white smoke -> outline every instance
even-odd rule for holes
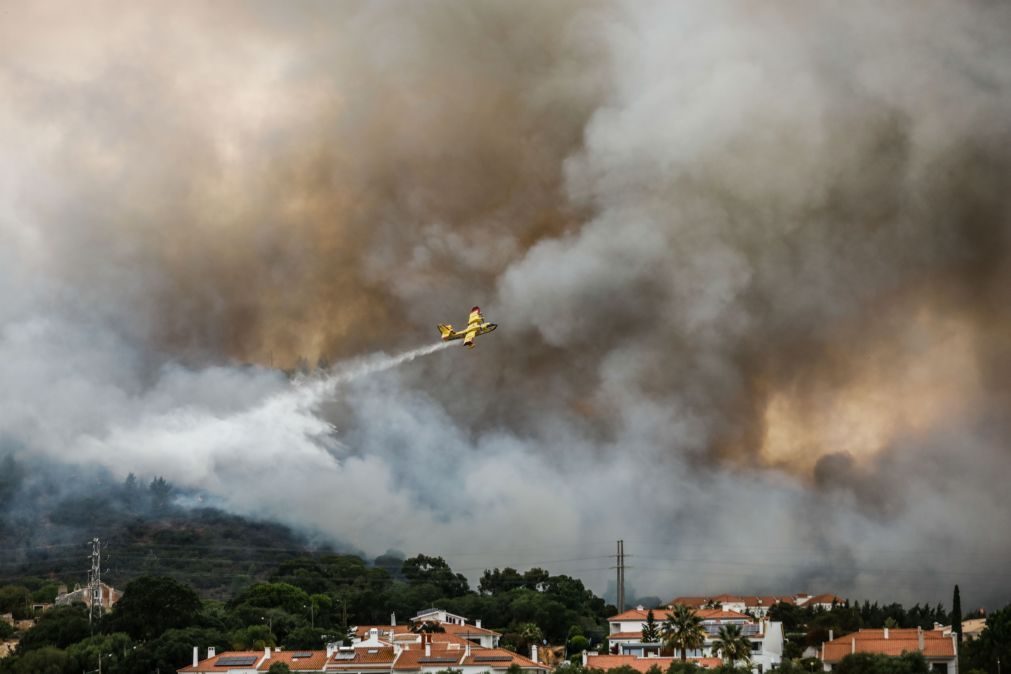
[[[0,26],[0,192],[0,444],[22,454],[167,479],[211,494],[237,512],[269,516],[377,554],[391,547],[443,555],[472,577],[484,567],[541,565],[607,586],[613,540],[623,538],[634,563],[628,577],[642,594],[826,591],[911,601],[946,599],[955,581],[970,602],[1008,601],[1007,538],[993,535],[1011,516],[1001,481],[1010,463],[1007,449],[1008,199],[1011,80],[1008,9],[986,3],[717,5],[712,3],[342,3],[285,8],[222,2],[206,8],[100,4],[83,13],[33,2]],[[354,357],[428,341],[435,325],[477,302],[503,327],[470,352],[441,344],[393,356]],[[297,355],[336,357],[331,376],[292,381],[265,366],[275,357],[287,367]]]

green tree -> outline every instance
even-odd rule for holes
[[[466,578],[461,574],[454,574],[449,566],[442,557],[434,557],[423,555],[418,555],[404,561],[401,570],[408,583],[416,585],[423,584],[433,585],[446,597],[455,597],[463,595],[470,591]]]
[[[323,638],[324,630],[320,628],[313,628],[310,626],[304,626],[293,630],[288,634],[284,644],[286,649],[291,650],[306,650],[319,649],[323,642]]]
[[[160,576],[145,576],[132,581],[125,586],[123,595],[104,624],[106,631],[120,631],[128,634],[135,639],[145,640],[152,639],[173,628],[182,628],[194,625],[201,608],[200,599],[190,587],[168,577]]]
[[[963,641],[962,618],[959,585],[954,585],[952,605],[951,620],[952,631],[957,635],[957,640],[959,644]]]
[[[5,663],[4,671],[10,674],[74,674],[78,671],[75,660],[64,651],[54,647],[48,646],[23,654],[11,659],[10,663]]]
[[[41,616],[35,626],[26,632],[18,644],[18,653],[25,653],[29,651],[49,647],[64,648],[89,636],[91,631],[86,610],[80,605],[55,607]]]
[[[737,661],[751,662],[751,642],[743,634],[739,625],[730,624],[721,626],[717,637],[713,642],[712,647],[713,653],[720,653],[723,659],[729,662],[732,667],[736,666]]]
[[[921,652],[906,652],[899,656],[889,656],[880,654],[860,653],[845,656],[834,670],[835,674],[928,674],[928,665]]]
[[[662,635],[665,646],[680,651],[680,660],[685,663],[687,659],[687,651],[701,648],[705,641],[707,635],[700,618],[693,609],[682,604],[675,604],[663,624]]]
[[[655,619],[654,612],[650,609],[647,613],[646,620],[641,632],[641,640],[645,643],[658,643],[660,640],[660,628]]]
[[[992,612],[987,618],[985,627],[976,639],[966,640],[961,649],[960,671],[971,669],[983,670],[991,674],[996,674],[998,658],[1001,663],[1001,672],[1011,671],[1011,603],[1002,609]]]
[[[567,648],[569,655],[573,655],[581,653],[589,649],[590,644],[588,639],[582,635],[575,635],[567,642]]]
[[[268,674],[291,674],[291,670],[289,666],[285,663],[281,662],[276,662],[271,664],[268,670]]]

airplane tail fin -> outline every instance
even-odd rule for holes
[[[453,331],[452,326],[448,324],[444,325],[440,323],[438,326],[442,339],[446,340],[452,335]]]

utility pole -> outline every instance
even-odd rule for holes
[[[92,565],[89,577],[89,592],[90,596],[89,619],[89,625],[92,625],[97,611],[97,617],[101,618],[103,608],[102,603],[101,574],[101,551],[100,540],[97,538],[93,538],[91,559]]]
[[[617,606],[619,613],[624,612],[625,602],[625,568],[623,540],[617,540],[616,568],[617,600]]]

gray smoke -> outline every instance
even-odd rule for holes
[[[911,601],[946,599],[956,581],[973,604],[1011,600],[1003,479],[1010,465],[1011,248],[1011,9],[996,3],[714,5],[710,3],[427,2],[170,5],[97,4],[84,9],[42,4],[8,9],[0,26],[0,236],[0,436],[21,453],[69,464],[98,463],[116,474],[157,475],[210,494],[237,512],[272,517],[377,554],[391,547],[442,554],[472,577],[488,566],[547,566],[605,587],[615,538],[637,557],[629,580],[647,594],[819,591]],[[296,404],[291,382],[271,367],[324,357],[344,368],[431,342],[436,322],[461,322],[474,303],[502,327],[471,352],[452,348],[388,371],[341,382],[331,398]]]

